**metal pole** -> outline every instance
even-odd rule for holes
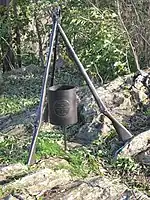
[[[55,43],[54,54],[54,59],[53,63],[52,74],[51,79],[50,86],[53,86],[54,82],[55,69],[56,65],[57,53],[58,37],[58,32],[57,30]]]
[[[64,136],[64,149],[66,152],[67,148],[67,139],[66,130],[66,126],[63,126],[62,128]]]
[[[85,70],[83,66],[75,52],[68,39],[60,24],[58,24],[58,28],[61,35],[72,56],[75,62],[79,68],[88,86],[96,101],[99,107],[101,112],[111,120],[120,138],[125,142],[132,138],[133,136],[122,124],[117,121],[107,109],[103,102],[100,98],[93,84]]]
[[[52,54],[53,52],[54,41],[56,36],[57,27],[58,25],[58,20],[57,22],[56,17],[54,17],[53,20],[53,24],[52,31],[50,37],[50,46],[48,56],[46,67],[46,70],[44,76],[42,88],[41,93],[40,103],[39,105],[37,117],[35,123],[34,129],[33,132],[33,136],[30,148],[28,161],[28,165],[31,165],[35,160],[33,158],[35,153],[35,149],[37,137],[41,126],[43,116],[43,112],[45,99],[46,93],[46,89],[48,78],[50,66]]]

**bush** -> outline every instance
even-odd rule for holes
[[[97,76],[98,72],[104,80],[113,79],[119,75],[123,75],[129,72],[129,68],[128,63],[127,54],[129,47],[127,40],[125,39],[124,32],[122,31],[118,22],[117,16],[115,12],[109,9],[105,9],[101,10],[97,8],[87,4],[84,1],[82,4],[80,0],[75,3],[66,4],[68,5],[64,10],[63,17],[63,25],[67,35],[71,40],[71,42],[74,48],[82,62],[86,67],[86,68],[93,76]]]

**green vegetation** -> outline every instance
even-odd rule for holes
[[[57,142],[60,140],[62,140],[62,137],[61,133],[58,132],[57,134],[56,130],[53,134],[53,132],[47,133],[43,133],[43,132],[41,133],[39,139],[38,137],[37,153],[37,158],[53,156],[56,156],[61,157],[65,155],[65,153],[62,148],[61,148]]]
[[[117,13],[113,8],[101,7],[101,5],[96,6],[88,1],[73,1],[67,0],[62,7],[62,24],[76,51],[89,73],[94,77],[99,77],[99,74],[106,81],[121,75],[128,73],[132,70],[132,64],[130,67],[131,56],[129,44],[119,23]],[[50,18],[48,10],[52,10],[56,6],[55,1],[44,0],[34,1],[27,1],[17,1],[17,4],[10,4],[9,15],[6,21],[7,11],[6,7],[1,13],[1,18],[0,23],[1,27],[0,36],[0,42],[2,45],[0,56],[0,60],[3,62],[6,52],[11,59],[10,60],[13,67],[17,67],[21,65],[28,65],[31,63],[38,64],[43,66],[45,59],[45,53],[47,50],[48,36],[46,39],[44,35],[48,35],[51,29],[51,24],[49,18]],[[72,65],[70,61],[71,56],[66,54],[66,49],[61,45],[60,56]],[[5,63],[3,67],[3,71],[8,71],[11,67]],[[10,43],[10,49],[6,46]],[[17,20],[15,16],[19,16]],[[34,25],[34,29],[30,27]],[[11,46],[15,46],[12,50]],[[12,56],[8,50],[11,51]],[[12,30],[9,29],[10,26]]]
[[[71,42],[83,63],[91,76],[99,78],[100,75],[105,81],[113,79],[119,75],[122,75],[136,70],[136,67],[133,61],[133,57],[125,29],[121,25],[118,19],[118,10],[115,2],[109,1],[92,1],[81,0],[77,1],[71,0],[60,1],[46,0],[31,1],[27,0],[17,1],[15,0],[10,3],[9,8],[2,6],[0,8],[0,54],[1,68],[5,71],[33,63],[37,65],[44,66],[45,57],[47,50],[48,38],[51,28],[51,23],[50,14],[57,5],[60,4],[62,9],[62,24]],[[136,1],[134,6],[132,2],[125,2],[122,0],[120,2],[120,7],[123,20],[131,38],[132,44],[137,54],[141,68],[145,68],[145,66],[149,66],[148,53],[149,46],[143,42],[139,41],[143,39],[148,44],[149,41],[148,26],[149,13],[147,7],[149,6],[143,1]],[[68,57],[65,52],[63,45],[60,45],[60,56],[65,60],[70,60],[71,56]],[[143,35],[138,31],[142,30]],[[138,18],[139,14],[142,18]],[[68,65],[72,65],[70,61]]]
[[[150,109],[147,109],[145,112],[146,117],[147,116],[150,116]]]
[[[122,75],[131,72],[127,64],[126,55],[126,51],[129,51],[129,46],[124,34],[120,27],[118,23],[117,14],[112,10],[106,9],[102,10],[94,7],[90,7],[84,1],[78,5],[71,3],[65,9],[63,20],[65,30],[66,30],[67,34],[71,40],[73,45],[79,56],[89,73],[94,77],[98,77],[98,73],[102,76],[104,80],[116,78],[118,75]],[[84,6],[84,12],[82,11]]]
[[[3,80],[4,79],[3,93],[0,97],[0,113],[1,115],[14,114],[21,112],[34,106],[39,102],[39,97],[40,93],[41,85],[42,82],[40,77],[39,76],[39,72],[40,74],[42,70],[39,69],[34,66],[31,66],[33,69],[28,72],[19,71],[15,73],[4,76]]]
[[[81,149],[77,149],[65,152],[62,147],[58,144],[59,140],[61,143],[62,139],[62,133],[58,132],[54,131],[56,132],[41,132],[38,138],[36,156],[37,160],[44,158],[53,157],[60,157],[68,161],[70,165],[69,169],[70,169],[73,175],[78,176],[85,177],[89,175],[91,173],[97,172],[98,173],[100,165],[96,160],[96,158],[89,152],[87,148],[82,147]],[[29,139],[23,140],[23,138],[21,138],[10,136],[9,138],[5,137],[1,142],[0,140],[0,160],[1,164],[7,164],[20,162],[25,164],[27,161],[29,143]],[[65,167],[63,166],[57,166],[60,167]]]
[[[88,147],[82,147],[72,150],[65,152],[63,149],[62,144],[60,147],[59,143],[63,144],[62,136],[63,136],[61,132],[53,131],[55,132],[40,132],[38,139],[36,156],[37,160],[52,157],[59,157],[64,159],[68,161],[70,165],[69,169],[70,169],[73,175],[78,176],[85,177],[91,174],[91,173],[103,175],[102,164],[106,169],[110,167],[118,173],[123,174],[121,173],[129,174],[132,172],[136,172],[140,171],[140,166],[130,159],[120,158],[116,161],[114,161],[113,152],[109,143],[112,138],[112,133],[110,133],[111,136],[94,142],[93,144]],[[29,142],[29,138],[25,137],[27,139],[19,138],[16,136],[11,136],[9,137],[4,137],[2,141],[0,141],[0,150],[1,148],[0,156],[0,160],[1,164],[18,163],[16,162],[26,163],[27,161]],[[59,166],[58,167],[62,168],[65,166]]]
[[[5,116],[15,117],[25,111],[29,111],[38,106],[44,71],[44,63],[46,63],[46,59],[48,43],[48,36],[51,30],[51,20],[50,13],[56,5],[55,1],[46,0],[32,1],[27,0],[17,1],[14,0],[10,5],[9,9],[0,5],[0,76],[2,71],[3,82],[0,85],[0,117],[7,117]],[[112,1],[84,1],[66,0],[62,7],[62,25],[81,61],[84,65],[91,78],[98,84],[102,81],[107,82],[117,77],[137,70],[136,69],[130,47],[126,34],[119,21],[116,6]],[[119,158],[115,160],[114,152],[120,147],[115,131],[110,131],[106,137],[101,137],[88,146],[72,149],[65,152],[63,148],[63,133],[55,129],[48,132],[46,131],[40,132],[37,143],[36,156],[37,160],[53,157],[59,157],[70,163],[66,166],[62,164],[55,166],[55,170],[64,168],[70,170],[73,176],[83,177],[84,178],[90,175],[98,175],[102,176],[109,173],[112,177],[116,176],[122,178],[122,182],[126,183],[132,187],[136,187],[149,193],[150,187],[147,183],[143,183],[142,180],[138,180],[139,174],[146,174],[148,170],[130,158]],[[141,63],[141,68],[145,68],[145,66],[149,66],[149,43],[148,22],[149,18],[148,5],[145,9],[145,4],[141,1],[134,5],[123,7],[124,4],[120,2],[124,21],[130,33],[133,44]],[[25,125],[27,131],[20,134],[13,133],[9,135],[4,133],[0,133],[0,162],[2,165],[20,162],[25,164],[27,160],[31,138],[32,121]],[[57,74],[55,83],[60,82],[84,86],[84,81],[79,78],[80,74],[76,70],[70,54],[61,42],[59,48],[59,56],[65,64],[65,68],[57,69]],[[135,7],[140,13],[140,19],[137,20],[137,12],[134,11]],[[150,117],[150,111],[148,108],[144,114]],[[0,197],[4,194],[0,187]],[[126,93],[128,93],[129,88],[126,88]],[[143,36],[142,41],[138,39]],[[112,144],[116,145],[114,149]],[[146,31],[145,37],[143,32]],[[134,28],[139,26],[139,29]],[[131,11],[127,9],[130,7]]]

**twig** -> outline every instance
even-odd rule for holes
[[[126,49],[126,61],[129,72],[131,72],[130,66],[129,63],[128,56],[127,47]]]
[[[94,64],[94,66],[96,70],[96,72],[101,82],[101,86],[102,84],[103,86],[104,82],[101,76],[98,71],[96,64]]]
[[[122,25],[125,31],[130,45],[133,53],[136,65],[138,73],[139,71],[141,75],[142,74],[143,74],[140,68],[140,67],[137,54],[135,48],[132,43],[130,35],[125,25],[121,15],[120,8],[119,0],[117,0],[118,15]]]

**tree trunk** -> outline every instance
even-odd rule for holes
[[[35,7],[34,13],[34,17],[36,29],[38,39],[39,49],[39,55],[42,67],[44,67],[44,58],[42,45],[42,41],[40,33],[40,29],[38,20],[37,15],[37,10]],[[37,5],[38,0],[34,0],[35,4]]]
[[[6,49],[3,45],[2,50],[2,52],[4,56],[3,59],[3,72],[9,71],[14,67],[15,63],[14,54],[13,53],[11,44],[9,44],[9,47],[8,45]],[[11,40],[10,37],[9,40]]]
[[[1,43],[2,58],[3,72],[11,70],[15,64],[14,54],[12,50],[12,41],[11,32],[9,28],[8,27],[10,26],[5,26],[5,34],[3,34],[1,38],[1,42],[0,45]],[[3,24],[7,24],[7,20],[9,16],[9,12],[6,6],[5,8],[4,6],[0,8],[0,16],[2,20],[2,27],[3,25]]]
[[[19,68],[21,68],[22,63],[21,60],[21,38],[20,34],[19,25],[17,19],[18,21],[18,15],[17,4],[17,0],[13,0],[13,9],[14,19],[16,20],[15,27],[15,37],[16,35],[15,40],[16,45],[17,59],[17,63]]]

